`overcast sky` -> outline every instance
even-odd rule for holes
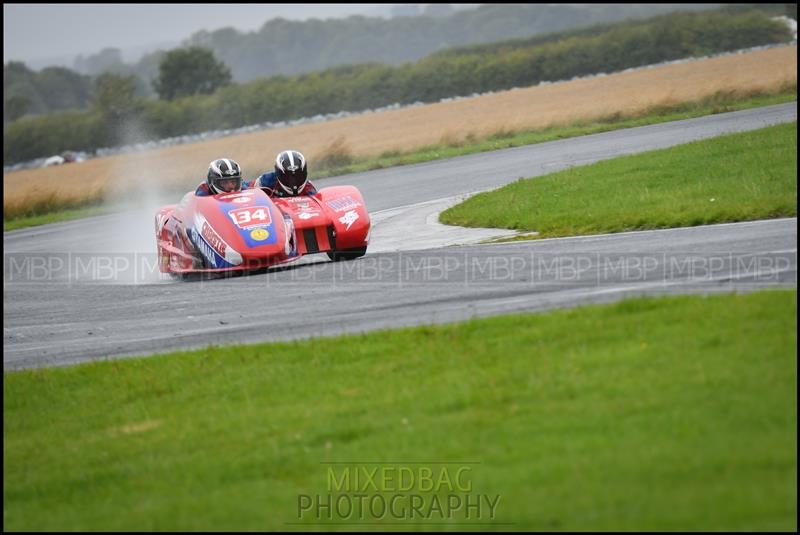
[[[203,29],[212,30],[230,26],[243,31],[252,31],[261,27],[267,20],[278,17],[297,20],[311,18],[339,18],[357,14],[381,16],[392,6],[385,4],[4,4],[4,63],[13,60],[23,61],[35,68],[41,68],[44,60],[59,60],[62,65],[71,66],[74,56],[94,54],[107,47],[122,49],[125,61],[134,61],[147,48],[165,44],[176,45],[196,31]]]

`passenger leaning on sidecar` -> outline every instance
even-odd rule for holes
[[[206,180],[197,187],[194,195],[201,196],[208,196],[223,193],[227,193],[238,192],[250,185],[243,182],[240,165],[235,161],[227,158],[222,158],[212,161],[209,166]]]
[[[289,197],[303,195],[313,195],[318,191],[308,180],[307,165],[305,157],[299,152],[294,150],[285,150],[277,155],[273,171],[261,175],[254,181],[250,187],[255,188],[260,188],[270,196],[283,197]]]

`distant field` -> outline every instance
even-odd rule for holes
[[[21,171],[4,175],[4,211],[35,204],[52,205],[76,205],[102,197],[119,198],[146,191],[180,187],[188,189],[201,180],[206,171],[207,162],[222,155],[238,159],[250,178],[270,167],[274,155],[282,149],[290,147],[303,151],[310,159],[310,169],[313,177],[315,163],[326,155],[343,153],[359,157],[407,151],[437,143],[481,139],[498,133],[559,125],[617,115],[630,116],[661,106],[671,106],[725,92],[735,93],[770,92],[797,82],[797,53],[795,45],[750,53],[659,67],[640,71],[502,92],[492,95],[288,128],[229,137],[206,142],[87,161],[80,164]]]

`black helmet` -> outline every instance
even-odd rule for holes
[[[307,182],[307,169],[305,157],[300,152],[292,150],[287,150],[278,154],[274,168],[275,170],[277,181],[285,193],[292,195],[298,195],[303,189]]]
[[[242,186],[242,176],[241,169],[238,163],[231,159],[223,158],[215,160],[210,163],[207,178],[207,183],[209,188],[213,194],[236,192],[241,190]],[[234,187],[230,190],[222,187],[222,182],[231,180],[235,179]]]

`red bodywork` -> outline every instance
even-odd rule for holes
[[[192,192],[186,194],[178,205],[163,206],[156,214],[155,225],[160,271],[164,273],[218,272],[256,269],[293,261],[307,254],[326,252],[330,254],[348,250],[353,258],[364,254],[369,239],[370,219],[359,191],[354,186],[336,186],[322,189],[314,195],[283,198],[272,198],[258,188],[211,196],[197,196]]]

